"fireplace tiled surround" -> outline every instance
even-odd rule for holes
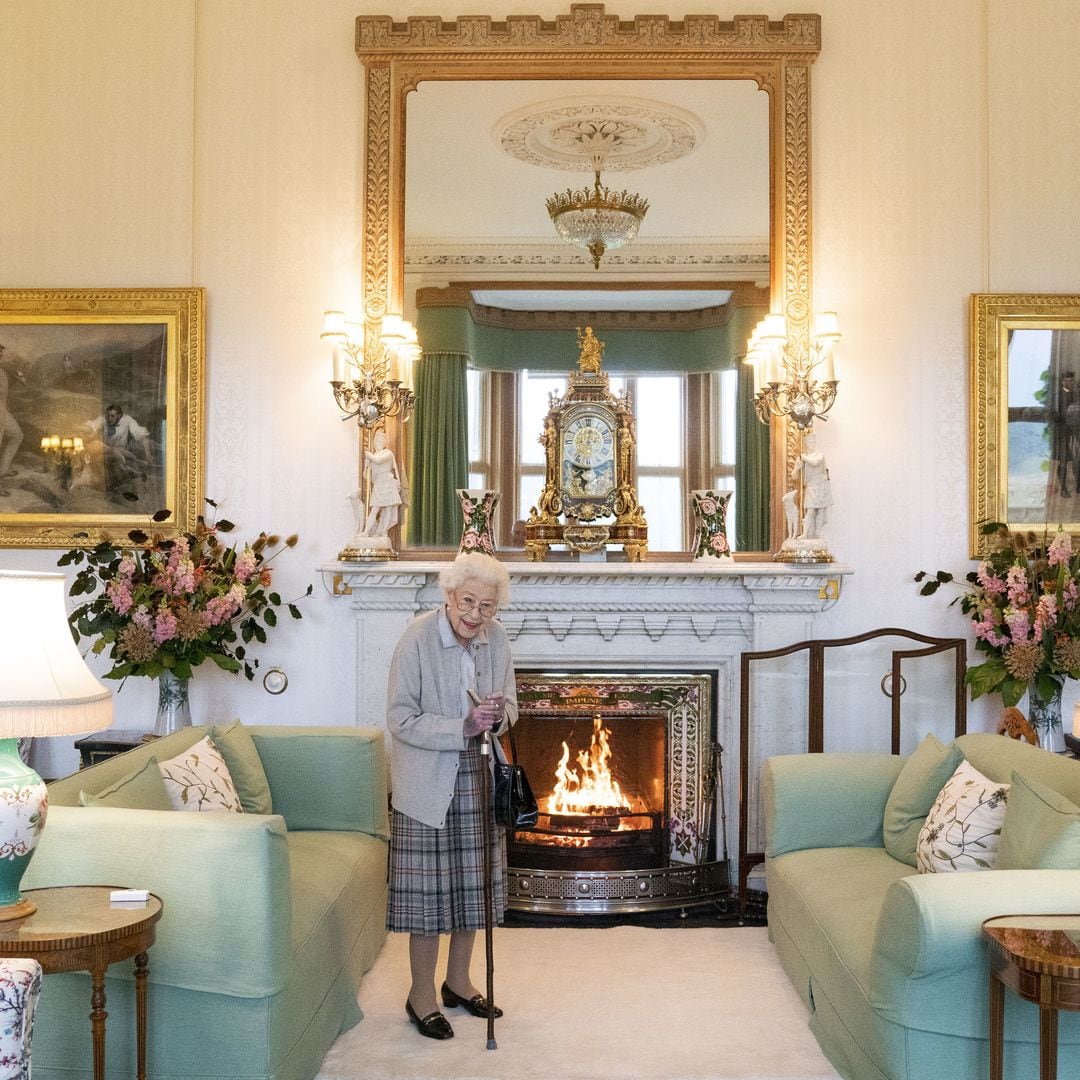
[[[848,567],[836,564],[801,566],[771,563],[707,565],[689,562],[505,562],[511,579],[511,602],[498,614],[511,639],[516,666],[534,671],[657,673],[668,671],[713,672],[716,676],[716,739],[723,748],[724,815],[717,804],[717,821],[726,816],[732,880],[737,881],[739,761],[739,656],[742,651],[776,648],[823,634],[818,617],[837,602]],[[361,564],[333,563],[321,568],[337,593],[355,612],[357,663],[357,724],[384,727],[387,691],[385,676],[395,646],[409,620],[443,602],[437,576],[446,563],[404,561]]]

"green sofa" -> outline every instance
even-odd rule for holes
[[[885,806],[905,759],[886,755],[827,753],[769,758],[763,772],[769,931],[784,967],[810,1011],[810,1026],[827,1057],[846,1080],[971,1080],[988,1075],[988,959],[980,928],[984,919],[999,914],[1080,912],[1080,870],[991,870],[979,872],[923,874],[889,855],[882,844]],[[994,734],[969,734],[955,740],[966,760],[991,780],[1008,784],[1014,770],[1057,791],[1080,806],[1080,763]],[[1006,992],[1005,1074],[1012,1079],[1039,1076],[1037,1007]],[[1080,1013],[1060,1013],[1059,1076],[1080,1076]]]
[[[359,981],[384,944],[388,826],[383,734],[375,730],[339,727],[249,727],[271,791],[273,814],[121,809],[79,806],[80,791],[98,794],[154,756],[166,761],[206,736],[207,728],[187,728],[51,784],[47,824],[23,888],[70,884],[107,884],[149,889],[163,899],[164,910],[149,957],[148,1076],[160,1080],[311,1080],[334,1040],[362,1018],[356,1000]],[[91,1075],[90,978],[82,973],[47,976],[35,1027],[34,1080],[73,1080]],[[106,1067],[109,1080],[135,1075],[134,985],[129,964],[116,964],[106,980],[107,1010]]]

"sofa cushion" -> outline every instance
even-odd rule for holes
[[[1009,785],[988,779],[965,760],[959,765],[938,796],[919,833],[916,855],[918,870],[922,873],[986,870],[992,868],[997,854],[1002,822],[1006,811]]]
[[[912,867],[916,867],[916,848],[920,831],[930,810],[942,789],[962,760],[962,755],[955,743],[947,747],[931,732],[926,736],[904,764],[886,803],[883,826],[884,845],[889,854]]]
[[[207,735],[197,743],[175,757],[160,763],[159,768],[173,808],[177,810],[242,812],[242,807],[226,763]]]
[[[151,756],[138,768],[95,794],[84,790],[79,792],[79,805],[86,807],[106,807],[132,809],[173,811],[173,806],[167,791],[156,757]]]
[[[1048,752],[1038,747],[996,734],[981,732],[961,736],[956,741],[965,759],[988,778],[1009,784],[1013,770],[1050,787],[1080,807],[1080,762],[1068,757]]]
[[[1080,869],[1080,808],[1051,788],[1014,770],[1007,808],[1002,828],[996,869]]]
[[[214,725],[210,731],[210,737],[223,758],[228,769],[244,811],[248,813],[273,814],[272,798],[266,774],[250,731],[238,719],[229,725]]]

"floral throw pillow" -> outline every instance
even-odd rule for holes
[[[915,865],[920,873],[987,870],[992,868],[996,860],[1010,785],[991,781],[966,761],[962,761],[945,785],[934,803],[918,836]]]
[[[170,800],[175,810],[243,812],[241,801],[223,758],[208,736],[175,757],[158,764]]]

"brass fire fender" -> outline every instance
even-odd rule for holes
[[[508,869],[508,907],[513,910],[547,914],[616,914],[689,907],[717,902],[730,896],[728,865],[726,861],[695,864],[676,864],[656,869],[581,872]]]

